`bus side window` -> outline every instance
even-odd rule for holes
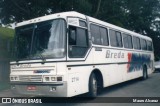
[[[109,45],[108,36],[108,30],[106,28],[100,27],[101,40],[102,44],[103,45],[108,46]]]
[[[117,41],[117,46],[119,47],[123,47],[122,42],[122,38],[121,33],[116,31]]]
[[[108,30],[110,31],[110,38],[111,46],[116,47],[123,47],[122,42],[122,37],[120,32],[112,30]]]
[[[80,58],[84,57],[88,49],[88,42],[87,29],[83,28],[76,27],[72,26],[70,26],[69,29],[69,57],[72,58]]]
[[[134,49],[141,50],[140,40],[141,39],[137,37],[133,37],[133,43]]]
[[[91,30],[92,40],[93,44],[101,45],[108,46],[109,45],[108,36],[108,30],[105,28],[97,25],[91,24],[90,28],[91,26]]]
[[[133,47],[132,40],[132,36],[127,34],[123,34],[123,40],[124,48],[127,48],[132,49]]]
[[[146,40],[142,39],[141,40],[141,46],[142,50],[147,50],[147,45]]]
[[[90,25],[91,29],[92,41],[94,44],[101,45],[101,39],[99,26],[91,24],[91,27]]]
[[[147,41],[147,45],[148,51],[153,51],[153,46],[151,41]]]

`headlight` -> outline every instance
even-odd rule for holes
[[[18,81],[19,79],[19,77],[17,76],[10,76],[10,81]]]
[[[62,81],[62,76],[43,76],[43,82],[51,82]]]
[[[56,77],[51,77],[51,81],[56,81]]]

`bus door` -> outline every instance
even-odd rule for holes
[[[89,41],[88,34],[87,25],[85,20],[80,20],[79,18],[75,18],[71,17],[73,18],[68,18],[68,47],[67,54],[68,54],[67,58],[68,64],[74,65],[74,67],[71,66],[70,69],[72,70],[68,71],[68,77],[69,81],[68,82],[70,95],[71,94],[76,92],[77,93],[81,92],[80,86],[81,82],[79,78],[80,78],[80,72],[82,73],[82,71],[84,72],[85,70],[83,69],[87,69],[81,64],[85,64],[86,62],[87,55],[89,51]],[[80,69],[81,71],[79,71]],[[72,92],[73,91],[75,92]]]

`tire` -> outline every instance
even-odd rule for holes
[[[98,92],[97,88],[98,89],[96,76],[94,75],[96,74],[92,73],[89,80],[89,92],[88,96],[92,98],[95,98],[97,95],[97,90]]]
[[[143,68],[143,78],[142,76],[143,80],[146,80],[148,77],[147,67],[145,65]]]

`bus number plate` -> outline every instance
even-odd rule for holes
[[[27,90],[30,91],[35,91],[36,90],[36,86],[27,86]]]

